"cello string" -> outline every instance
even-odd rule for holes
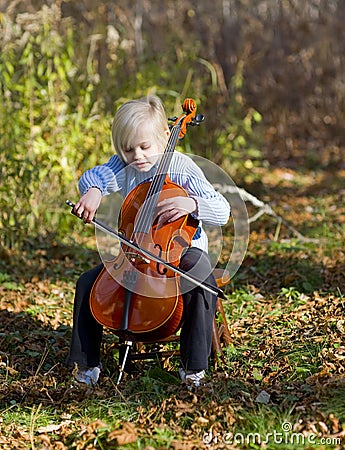
[[[156,193],[160,191],[165,179],[172,157],[177,140],[178,136],[180,130],[179,127],[174,127],[171,134],[171,137],[168,142],[166,150],[163,154],[163,156],[158,167],[147,195],[151,197]]]
[[[135,229],[137,231],[141,231],[147,234],[151,227],[154,220],[153,215],[157,204],[159,199],[159,193],[161,192],[172,157],[174,147],[170,146],[167,153],[164,153],[161,163],[158,168],[150,187],[147,193],[145,201],[145,206],[141,209]]]
[[[152,216],[158,201],[159,196],[157,195],[161,190],[165,180],[167,173],[177,141],[180,130],[180,127],[174,126],[172,130],[167,146],[166,151],[164,152],[158,167],[146,196],[144,204],[146,203],[145,208],[142,207],[140,211],[132,234],[132,239],[137,231],[141,231],[147,234],[152,225]]]

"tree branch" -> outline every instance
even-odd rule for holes
[[[263,214],[267,214],[273,217],[278,221],[278,225],[277,230],[275,234],[275,241],[278,237],[281,224],[284,224],[300,241],[305,242],[319,242],[319,240],[305,237],[294,227],[287,221],[282,217],[275,212],[270,205],[264,202],[248,192],[244,189],[233,186],[229,186],[219,185],[215,184],[214,186],[219,192],[223,194],[227,193],[234,194],[239,194],[243,201],[251,203],[254,206],[259,209],[258,212],[248,219],[249,223],[252,223],[259,219]]]

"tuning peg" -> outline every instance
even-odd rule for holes
[[[205,116],[202,114],[196,114],[195,118],[194,118],[190,124],[193,126],[198,126],[205,120]]]

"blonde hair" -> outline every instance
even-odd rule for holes
[[[147,122],[151,123],[155,139],[160,147],[165,148],[168,128],[166,115],[164,107],[160,99],[154,95],[148,95],[146,97],[129,101],[123,104],[117,111],[114,117],[112,127],[112,141],[115,150],[123,162],[127,163],[125,150],[131,147],[131,143],[137,131],[143,124]]]

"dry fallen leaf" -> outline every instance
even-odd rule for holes
[[[62,427],[67,426],[68,426],[74,422],[70,420],[65,420],[67,421],[64,421],[59,424],[50,424],[46,426],[38,427],[37,432],[40,433],[48,433],[60,430]]]
[[[131,443],[136,441],[138,437],[138,435],[136,427],[133,423],[127,422],[125,422],[120,429],[115,430],[110,432],[108,436],[108,440],[110,441],[115,440],[118,445],[122,445]]]

